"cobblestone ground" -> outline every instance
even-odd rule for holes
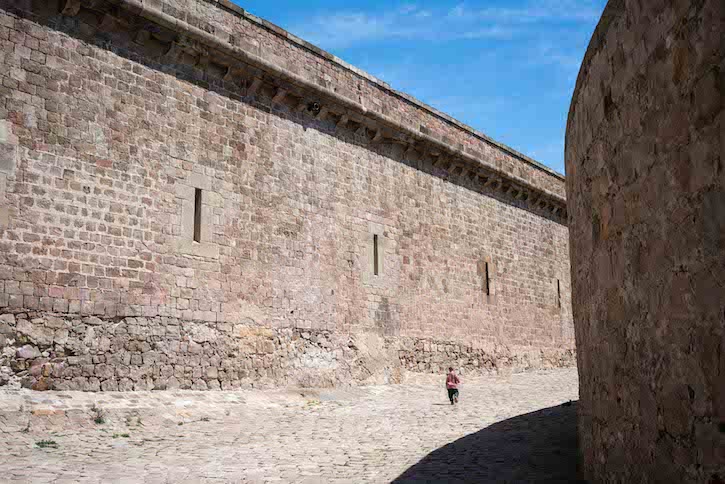
[[[444,378],[417,378],[416,383],[333,390],[202,392],[187,391],[120,393],[37,392],[4,390],[0,392],[0,482],[159,482],[170,483],[195,482],[389,482],[398,478],[398,482],[569,482],[575,478],[574,405],[561,404],[578,398],[576,369],[565,369],[464,380],[458,406],[448,404],[442,382]]]

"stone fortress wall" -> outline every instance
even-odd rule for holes
[[[579,431],[584,477],[591,482],[686,483],[721,483],[725,481],[725,258],[725,7],[723,0],[679,1],[651,1],[610,0],[589,45],[578,79],[569,114],[566,143],[567,182],[571,236],[573,299],[580,384]]]
[[[0,0],[0,345],[2,349],[0,383],[19,379],[32,388],[115,390],[179,388],[232,388],[252,384],[326,385],[398,381],[406,370],[436,373],[451,365],[470,371],[551,367],[575,363],[563,177],[226,1],[180,0]]]

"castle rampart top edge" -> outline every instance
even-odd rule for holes
[[[158,26],[192,40],[211,52],[216,51],[220,57],[218,61],[228,70],[223,79],[235,79],[236,72],[249,70],[250,79],[240,81],[247,84],[247,95],[254,95],[265,83],[278,90],[272,101],[291,97],[298,98],[296,110],[300,111],[311,101],[319,101],[317,118],[323,120],[331,115],[338,118],[338,127],[352,120],[373,133],[372,145],[385,140],[405,145],[425,158],[434,157],[433,166],[476,181],[483,186],[534,210],[551,214],[562,223],[566,224],[566,202],[562,176],[536,167],[532,170],[529,163],[517,167],[520,157],[479,136],[467,137],[470,133],[465,130],[458,130],[463,136],[459,137],[447,130],[450,123],[418,107],[409,96],[400,94],[387,87],[382,88],[396,95],[389,97],[391,105],[377,103],[377,98],[364,99],[345,86],[331,84],[299,71],[266,47],[239,40],[223,28],[232,18],[225,21],[203,4],[218,8],[219,15],[229,15],[229,11],[248,19],[248,15],[240,8],[219,8],[220,0],[191,0],[198,3],[204,18],[200,18],[186,8],[160,0],[107,0],[111,4]],[[74,15],[81,8],[98,9],[98,1],[87,7],[85,0],[65,0],[64,14]],[[280,28],[258,18],[265,26],[263,31]],[[376,84],[371,86],[373,94],[382,87]],[[416,129],[416,121],[420,122],[420,129]],[[427,124],[434,123],[436,130]],[[227,22],[221,24],[217,27],[215,22]]]
[[[384,81],[360,69],[338,57],[262,18],[254,15],[228,0],[203,0],[228,10],[237,15],[257,24],[286,39],[332,62],[377,85],[396,97],[400,98],[462,130],[506,152],[519,160],[562,180],[566,176],[544,165],[540,162],[492,138],[478,130],[427,104],[404,92],[395,89]]]

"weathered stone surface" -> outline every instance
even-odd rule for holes
[[[60,344],[56,337],[50,345],[40,331],[26,336],[35,346],[26,343],[15,351],[13,364],[26,387],[80,390],[210,389],[229,389],[271,386],[280,384],[309,387],[357,383],[398,383],[404,371],[440,373],[453,364],[465,374],[493,371],[568,366],[574,363],[574,351],[554,348],[548,350],[540,349],[528,353],[520,349],[502,346],[488,350],[450,342],[404,337],[386,337],[372,333],[345,335],[325,330],[302,330],[298,328],[268,328],[236,324],[230,332],[227,324],[186,321],[169,318],[123,318],[115,321],[66,319],[57,317],[36,318],[32,312],[28,316],[37,327],[46,324],[46,318],[52,320],[52,325],[70,327]],[[147,333],[140,329],[139,323],[154,330]],[[33,340],[33,334],[42,336],[40,342]]]
[[[4,347],[13,350],[0,364],[25,379],[28,363],[14,358],[16,349],[27,343],[38,347],[44,358],[63,363],[47,377],[55,388],[106,390],[167,388],[235,388],[243,385],[294,383],[306,385],[395,381],[403,368],[433,373],[453,363],[467,371],[513,370],[573,364],[573,336],[569,292],[568,238],[564,212],[554,207],[564,194],[563,178],[320,51],[304,45],[258,19],[223,8],[216,2],[176,0],[145,5],[204,32],[203,41],[141,17],[124,2],[74,2],[80,10],[68,18],[54,3],[0,1],[0,126],[17,162],[1,174],[6,182],[0,205],[8,207],[9,223],[0,227],[0,313],[13,314],[0,322]],[[275,68],[264,70],[240,53],[233,61],[208,46],[253,50]],[[371,112],[403,124],[428,142],[370,123]],[[323,92],[343,93],[365,108],[366,114],[336,104]],[[430,151],[432,139],[456,148],[457,161]],[[300,76],[296,85],[281,77],[280,68]],[[463,154],[480,162],[461,166]],[[322,104],[317,114],[307,108]]]
[[[29,345],[25,345],[21,347],[16,351],[16,358],[21,359],[31,359],[36,358],[41,356],[41,352],[34,346]]]
[[[566,146],[567,186],[571,233],[573,298],[580,382],[579,428],[585,476],[593,482],[725,482],[725,308],[723,294],[725,275],[725,79],[725,1],[706,0],[694,2],[660,2],[610,1],[589,46],[577,85],[569,116]]]

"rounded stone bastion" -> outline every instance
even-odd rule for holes
[[[725,172],[725,112],[722,105],[725,88],[725,3],[721,0],[696,1],[610,1],[593,36],[580,71],[569,114],[566,141],[566,161],[574,318],[580,380],[579,428],[584,477],[592,482],[723,482],[725,478]]]

